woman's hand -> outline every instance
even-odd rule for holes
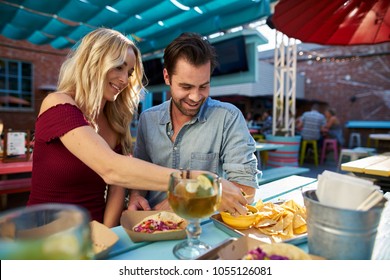
[[[238,187],[231,182],[227,181],[226,179],[222,179],[222,197],[221,202],[219,207],[219,211],[226,211],[232,214],[234,214],[238,212],[239,214],[244,215],[247,213],[246,204],[248,204],[247,200],[246,200],[241,191]]]

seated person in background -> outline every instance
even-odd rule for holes
[[[239,109],[231,104],[214,100],[209,97],[211,74],[216,65],[216,52],[210,43],[197,34],[191,33],[184,33],[167,46],[164,53],[164,66],[163,73],[166,85],[170,86],[171,99],[159,105],[142,112],[139,122],[134,156],[156,164],[179,169],[197,169],[206,170],[216,173],[230,181],[247,194],[253,196],[258,185],[257,180],[258,169],[255,153],[255,142],[249,132],[244,117]],[[166,192],[159,192],[151,191],[146,194],[134,189],[130,194],[128,210],[170,209],[166,197]]]
[[[250,112],[249,111],[246,115],[246,122],[249,129],[251,127],[254,126],[254,119],[252,117],[252,113]]]
[[[322,128],[326,123],[326,119],[324,115],[319,112],[319,104],[313,104],[311,110],[311,111],[306,112],[298,119],[297,126],[298,130],[299,130],[303,140],[317,140],[317,145],[319,149],[322,145]]]
[[[272,134],[272,127],[273,123],[271,114],[269,110],[265,110],[262,115],[262,126],[261,133],[265,135],[270,134]]]
[[[138,106],[140,93],[143,88],[142,80],[144,76],[140,51],[130,39],[115,30],[100,28],[88,33],[69,55],[61,67],[59,76],[58,91],[48,94],[43,101],[35,125],[34,161],[32,173],[32,187],[27,205],[47,203],[59,203],[79,205],[88,210],[91,218],[110,227],[118,225],[120,216],[125,207],[124,202],[125,188],[163,191],[167,191],[170,173],[176,170],[152,164],[130,156],[131,148],[130,122]],[[246,213],[246,200],[236,186],[226,180],[223,183],[222,203],[219,208],[223,211]],[[108,195],[106,199],[106,188],[108,188]]]
[[[336,112],[334,108],[327,108],[325,111],[326,123],[322,130],[325,138],[332,138],[337,140],[339,148],[343,147],[344,143],[343,133],[343,129],[341,124],[337,116],[336,117]]]

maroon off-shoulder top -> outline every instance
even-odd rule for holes
[[[63,203],[80,205],[89,210],[92,219],[102,222],[105,208],[105,195],[106,184],[101,177],[71,153],[62,143],[59,138],[68,132],[76,128],[89,125],[82,112],[75,106],[71,104],[60,104],[50,108],[38,117],[35,126],[35,139],[33,156],[32,187],[27,205],[31,205],[43,203]]]

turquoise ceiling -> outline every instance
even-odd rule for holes
[[[198,32],[203,35],[207,35],[263,19],[270,15],[270,4],[274,0],[64,0],[60,1],[46,0],[0,0],[0,35],[16,40],[26,40],[34,44],[41,45],[50,44],[53,48],[62,49],[71,47],[85,34],[98,27],[109,27],[120,31],[137,41],[140,48],[144,54],[163,49],[170,41],[184,31]]]

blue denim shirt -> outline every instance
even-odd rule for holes
[[[173,131],[170,116],[170,100],[142,112],[139,120],[136,144],[134,150],[134,156],[141,159],[163,166],[178,169],[189,169],[208,170],[226,178],[227,180],[255,188],[258,188],[257,177],[258,172],[257,165],[257,159],[255,155],[255,142],[248,129],[244,118],[240,110],[232,104],[218,101],[208,98],[201,108],[200,112],[192,120],[185,124],[179,132],[174,142],[170,141]],[[156,192],[148,192],[147,197],[151,207],[160,202],[166,197],[166,193]]]

